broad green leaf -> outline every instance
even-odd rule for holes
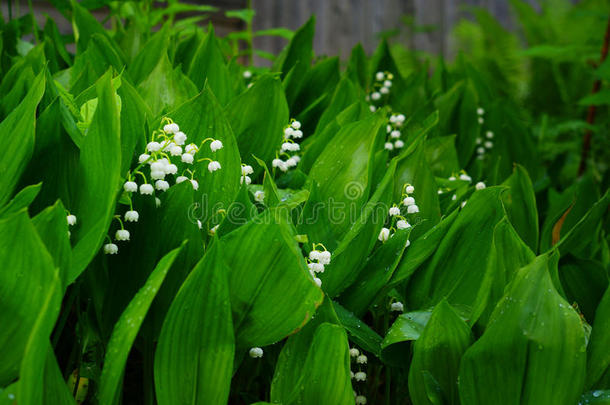
[[[53,288],[54,280],[57,276],[53,260],[27,214],[28,210],[24,209],[6,218],[0,219],[0,233],[2,240],[0,244],[0,258],[4,271],[0,272],[0,322],[3,326],[0,336],[0,356],[3,360],[0,364],[0,386],[6,386],[18,376],[19,368],[30,336],[38,319],[43,322],[39,315],[46,305],[51,305],[52,296],[45,294]],[[41,324],[40,328],[46,326]]]
[[[384,122],[384,117],[379,113],[364,120],[349,124],[341,128],[337,134],[329,141],[326,147],[312,166],[309,177],[317,186],[319,201],[327,206],[326,212],[331,209],[331,204],[336,205],[336,215],[328,230],[322,230],[317,226],[321,219],[326,221],[327,217],[320,218],[319,214],[330,216],[329,212],[317,213],[318,217],[314,224],[308,224],[307,216],[316,214],[308,211],[307,204],[304,210],[305,222],[299,231],[309,234],[310,240],[323,243],[331,252],[337,246],[337,242],[341,240],[351,225],[349,212],[358,212],[368,199],[372,188],[370,180],[372,174],[374,153],[378,138],[379,129]]]
[[[324,111],[317,123],[314,133],[319,133],[329,124],[335,119],[338,114],[339,114],[351,105],[357,100],[357,91],[354,85],[350,79],[345,76],[341,78],[334,91],[327,108]]]
[[[157,64],[145,80],[140,82],[137,88],[142,97],[154,114],[158,114],[184,102],[197,94],[197,87],[182,72],[179,67],[174,69],[166,53],[159,58]]]
[[[409,354],[410,342],[419,339],[426,325],[430,318],[432,310],[422,310],[400,314],[395,320],[392,325],[388,330],[381,344],[381,357],[386,364],[405,368]]]
[[[74,281],[86,267],[96,254],[102,243],[111,221],[114,210],[116,195],[119,188],[119,175],[121,158],[120,141],[120,121],[118,108],[116,100],[117,95],[112,88],[110,71],[97,82],[98,105],[94,117],[83,142],[80,152],[80,163],[76,177],[80,188],[70,210],[79,220],[78,226],[72,229],[73,257],[72,266],[68,276],[68,283]]]
[[[508,191],[502,195],[502,200],[508,217],[516,231],[533,252],[537,252],[538,244],[539,229],[538,222],[538,215],[536,207],[536,201],[533,186],[526,170],[521,165],[516,165],[512,175],[502,184],[509,187]]]
[[[460,361],[463,354],[470,345],[473,338],[469,327],[451,307],[446,301],[442,300],[434,309],[420,337],[414,342],[413,357],[409,370],[409,386],[410,398],[414,405],[427,404],[434,404],[429,398],[432,389],[424,373],[428,373],[436,381],[444,404],[460,404],[458,390],[458,376]]]
[[[229,296],[229,290],[226,277],[229,271],[228,266],[222,260],[220,243],[216,242],[191,272],[176,296],[166,316],[155,355],[154,370],[156,394],[159,404],[226,404],[229,393],[235,348],[234,333]]]
[[[460,167],[458,162],[457,153],[455,147],[455,135],[446,136],[434,137],[426,140],[425,147],[426,161],[428,162],[430,169],[435,176],[447,178],[455,173],[459,172]]]
[[[581,397],[577,405],[610,405],[610,390],[596,390],[594,391],[585,393]]]
[[[412,308],[425,308],[435,304],[445,297],[452,306],[468,306],[475,316],[483,303],[479,298],[487,295],[489,286],[486,277],[486,262],[491,249],[494,227],[505,215],[499,195],[506,189],[502,187],[491,187],[474,193],[444,236],[435,253],[425,267],[412,277],[407,288],[407,307]],[[472,322],[477,320],[471,317]]]
[[[70,90],[72,94],[77,95],[84,91],[95,83],[98,79],[107,70],[111,67],[118,73],[122,72],[125,64],[110,41],[107,37],[96,33],[91,38],[84,53],[79,54],[75,59],[75,63],[70,70],[71,75],[70,80]]]
[[[72,15],[72,26],[77,47],[77,53],[82,53],[86,50],[93,35],[97,34],[103,36],[111,44],[114,51],[119,55],[121,55],[120,48],[113,42],[108,33],[93,15],[75,1],[71,1],[73,10]]]
[[[10,198],[16,186],[20,176],[25,169],[32,154],[34,149],[35,120],[36,108],[42,97],[45,86],[45,78],[44,73],[39,73],[26,96],[16,109],[14,109],[0,124],[0,132],[6,134],[12,134],[5,138],[0,154],[0,171],[2,174],[2,179],[0,183],[0,206],[3,206]]]
[[[359,85],[361,89],[366,89],[368,84],[369,77],[367,56],[363,47],[359,42],[351,51],[350,58],[346,70],[346,74],[354,83]]]
[[[21,190],[4,206],[0,208],[0,217],[6,217],[17,212],[18,211],[29,206],[36,198],[41,189],[42,183],[35,184],[25,187]]]
[[[273,207],[277,206],[280,202],[280,198],[279,191],[267,166],[265,162],[261,160],[254,156],[255,159],[259,165],[259,166],[263,168],[264,172],[263,182],[264,204],[269,207]]]
[[[117,91],[118,96],[121,98],[120,125],[121,131],[121,175],[124,176],[131,164],[136,147],[144,148],[147,137],[145,131],[145,123],[152,118],[153,114],[132,85],[126,79]]]
[[[45,209],[35,216],[32,221],[42,241],[53,258],[55,266],[58,270],[58,274],[60,281],[60,289],[62,293],[67,285],[68,273],[71,267],[72,253],[69,233],[65,209],[61,201],[57,201],[54,205]]]
[[[600,380],[604,374],[607,374],[610,367],[610,352],[608,348],[610,345],[610,288],[608,288],[598,306],[597,309],[588,347],[586,387],[589,388],[598,387]]]
[[[221,237],[226,234],[245,224],[258,214],[256,207],[249,198],[249,193],[247,188],[244,184],[240,189],[234,201],[229,206],[226,211],[226,215],[216,232],[219,237]]]
[[[392,237],[392,238],[375,250],[371,256],[367,258],[362,270],[353,285],[342,294],[339,301],[347,308],[352,311],[358,316],[362,317],[373,302],[392,277],[396,268],[402,257],[412,228],[404,230],[398,230]]]
[[[286,96],[290,106],[290,110],[293,115],[303,117],[304,111],[311,110],[307,115],[310,118],[301,120],[305,131],[313,131],[315,125],[326,106],[332,98],[333,91],[337,84],[340,76],[339,67],[339,61],[338,57],[334,57],[325,59],[317,63],[307,71],[307,74],[303,77],[296,93],[290,93],[287,91]]]
[[[607,270],[602,263],[596,260],[586,259],[580,259],[570,255],[568,255],[562,258],[558,276],[564,291],[567,302],[577,303],[579,311],[589,323],[593,321],[596,310],[607,288],[609,283]]]
[[[133,80],[133,84],[136,86],[150,74],[160,59],[161,59],[166,55],[169,44],[169,25],[164,25],[162,29],[161,29],[151,36],[149,40],[144,45],[131,64],[128,65],[128,73]]]
[[[255,31],[253,34],[255,37],[258,36],[277,36],[282,37],[289,40],[293,37],[294,33],[292,30],[285,28],[280,27],[278,28],[273,28]]]
[[[260,172],[253,155],[268,163],[274,158],[281,145],[283,137],[283,128],[289,121],[288,106],[279,79],[270,75],[263,75],[248,89],[229,103],[226,108],[226,113],[238,143],[243,162],[254,167],[256,177]]]
[[[379,357],[380,353],[382,338],[365,323],[350,311],[344,308],[334,301],[333,306],[336,311],[339,320],[341,324],[349,334],[351,338],[358,346],[367,351],[374,354]]]
[[[268,210],[247,224],[226,235],[221,239],[225,259],[229,267],[229,283],[231,295],[231,301],[237,346],[241,348],[266,345],[274,343],[300,328],[312,317],[323,298],[322,292],[318,289],[310,275],[303,256],[294,237],[294,232],[283,217],[272,210]]]
[[[277,59],[272,70],[281,72],[282,79],[284,79],[288,73],[294,66],[298,64],[297,76],[302,77],[311,63],[313,56],[313,39],[315,28],[315,18],[313,15],[304,25],[295,32],[290,42]]]
[[[584,330],[578,315],[556,291],[548,271],[549,255],[543,255],[536,258],[532,263],[520,269],[493,313],[489,324],[482,337],[467,350],[462,359],[460,374],[460,397],[462,403],[475,404],[571,404],[576,403],[584,388],[586,349]],[[553,380],[553,384],[544,383]]]
[[[161,259],[150,275],[147,281],[133,298],[115,325],[112,335],[108,343],[101,376],[98,397],[101,403],[111,404],[115,402],[115,398],[119,398],[122,378],[129,353],[150,306],[173,263],[182,247],[169,252]]]
[[[201,43],[194,56],[188,69],[188,76],[197,87],[199,89],[203,89],[206,82],[209,87],[218,99],[221,105],[225,106],[230,101],[233,96],[229,72],[226,66],[222,52],[217,42],[212,26],[210,25],[209,31],[205,38]]]

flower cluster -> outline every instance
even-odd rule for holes
[[[284,128],[282,144],[280,150],[276,155],[276,157],[272,162],[272,166],[279,169],[283,172],[285,172],[291,168],[296,167],[300,160],[300,156],[296,152],[300,151],[300,145],[294,140],[303,138],[303,133],[300,129],[301,127],[301,122],[292,119],[289,125]],[[281,159],[285,156],[286,160]]]
[[[383,98],[388,96],[390,92],[390,88],[392,87],[392,81],[394,77],[392,73],[379,71],[375,75],[375,80],[373,84],[373,91],[366,96],[366,101],[371,102],[370,109],[372,112],[376,111],[377,107],[375,104],[381,104]]]
[[[386,131],[388,135],[384,148],[388,150],[399,149],[404,147],[404,142],[400,139],[401,135],[400,129],[405,121],[405,116],[402,114],[391,114],[389,118],[389,122],[386,127]]]
[[[485,136],[486,140],[485,141],[480,137],[476,139],[476,144],[478,145],[476,151],[477,155],[477,159],[483,159],[486,153],[490,151],[493,147],[492,139],[494,138],[494,133],[491,131],[486,131]]]
[[[313,244],[312,249],[309,254],[307,259],[307,264],[309,268],[310,273],[315,283],[321,288],[322,281],[317,276],[318,273],[323,273],[325,269],[325,265],[329,264],[331,260],[331,253],[321,244]],[[317,247],[320,247],[325,250],[318,250]]]
[[[395,204],[389,209],[388,213],[391,219],[391,224],[389,228],[385,227],[382,228],[378,236],[379,240],[384,243],[393,236],[393,231],[410,228],[411,226],[405,217],[401,215],[401,209],[399,205]],[[410,184],[406,184],[404,187],[404,191],[402,197],[402,205],[406,207],[407,215],[414,214],[419,212],[419,208],[416,204],[414,196],[415,188]],[[407,241],[407,246],[409,246],[411,242]]]
[[[170,188],[170,184],[167,180],[170,176],[177,175],[179,171],[178,165],[192,165],[198,152],[206,142],[210,142],[209,146],[212,153],[222,149],[223,145],[221,141],[210,138],[203,140],[199,146],[192,143],[186,145],[187,135],[181,131],[179,125],[166,116],[162,121],[160,129],[153,131],[152,140],[145,146],[145,152],[139,155],[137,167],[127,173],[127,180],[123,186],[124,194],[129,204],[130,209],[124,214],[123,219],[127,222],[138,222],[139,214],[133,207],[133,202],[131,194],[138,192],[142,195],[154,195],[155,191],[164,192]],[[195,172],[185,167],[182,173],[175,178],[175,185],[188,180],[195,191],[199,188],[199,183],[194,177]],[[115,241],[128,241],[130,237],[129,231],[125,229],[120,215],[114,216],[120,222],[120,228],[115,235]],[[208,171],[213,172],[221,168],[220,162],[207,158],[202,158],[197,161],[208,161]],[[118,254],[118,246],[110,241],[102,247],[105,254]],[[160,206],[161,201],[155,197],[156,207]],[[140,176],[142,181],[139,185],[136,181],[136,176]],[[148,176],[143,171],[147,165],[149,169]]]
[[[352,364],[357,367],[356,372],[350,370],[351,378],[358,382],[366,382],[366,373],[363,369],[367,363],[368,360],[366,355],[362,353],[356,348],[350,348],[349,352],[351,360],[356,364]],[[367,402],[366,396],[359,394],[354,389],[355,404],[360,405],[365,405]]]

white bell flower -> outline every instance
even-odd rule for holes
[[[295,120],[296,121],[293,121],[291,125],[293,129],[298,130],[301,128],[301,124],[300,122]]]
[[[178,146],[184,145],[185,142],[187,138],[186,134],[183,132],[180,131],[175,134],[173,139],[176,145],[180,145]]]
[[[166,174],[165,171],[155,170],[153,171],[151,171],[151,178],[154,180],[162,180],[164,179]]]
[[[392,216],[400,215],[400,209],[398,207],[394,206],[389,209],[389,215]]]
[[[250,357],[255,358],[261,358],[263,355],[263,349],[259,347],[254,347],[250,349],[249,352]]]
[[[293,128],[289,126],[290,127],[285,128],[284,131],[284,136],[289,139],[293,134]]]
[[[399,312],[403,312],[404,310],[404,306],[402,302],[393,302],[391,305],[391,311]]]
[[[358,349],[354,348],[350,348],[349,353],[351,357],[357,357],[360,353]]]
[[[198,152],[198,146],[192,143],[187,145],[184,147],[185,153],[193,155]]]
[[[255,201],[259,202],[263,202],[265,197],[265,193],[264,192],[259,190],[254,193],[254,197]]]
[[[119,241],[128,241],[130,238],[130,232],[124,229],[119,229],[121,230],[117,230],[115,235],[115,239]]]
[[[181,161],[188,164],[192,164],[194,160],[194,158],[192,154],[188,153],[184,153],[181,157]]]
[[[242,166],[241,167],[241,172],[243,176],[248,175],[253,173],[253,169],[252,166],[248,165],[244,165]]]
[[[156,152],[160,150],[161,148],[161,144],[158,142],[154,141],[148,143],[146,149],[149,152]]]
[[[240,178],[240,184],[243,184],[245,182],[246,186],[247,185],[251,184],[252,181],[250,177],[248,176],[243,176],[241,177]]]
[[[150,157],[150,155],[145,153],[140,155],[139,156],[138,161],[140,164],[146,162]]]
[[[397,229],[402,230],[402,229],[406,229],[412,226],[406,221],[404,220],[398,220],[396,224]]]
[[[105,254],[110,254],[110,255],[119,253],[118,252],[118,247],[116,244],[112,243],[108,243],[104,245],[103,250]]]
[[[387,228],[383,227],[380,232],[378,238],[379,241],[386,242],[389,238],[390,230]]]
[[[390,151],[394,149],[394,145],[392,143],[388,142],[387,141],[384,145],[384,147],[385,149]]]
[[[154,189],[152,185],[150,184],[141,184],[139,190],[140,188],[140,194],[145,195],[152,195],[154,191]]]
[[[373,92],[371,95],[371,99],[374,100],[379,100],[381,98],[381,94],[378,92]]]
[[[413,191],[415,190],[413,185],[408,185],[405,187],[405,191],[407,194],[411,194],[415,192]]]
[[[419,211],[419,209],[417,205],[409,205],[407,209],[407,211],[409,214],[418,213]]]
[[[170,155],[173,156],[181,156],[182,154],[182,147],[177,145],[173,145],[170,149]]]
[[[362,354],[357,357],[356,362],[359,364],[367,364],[367,356],[363,354]]]
[[[412,197],[407,197],[403,200],[403,204],[406,206],[410,206],[415,205],[415,199]]]
[[[178,184],[183,182],[189,179],[187,178],[189,177],[183,176],[178,176],[176,179],[176,183]]]
[[[135,182],[131,181],[127,181],[126,183],[125,181],[124,188],[125,192],[129,192],[129,193],[133,192],[137,192],[138,188],[137,184]]]
[[[325,265],[329,264],[331,260],[331,253],[328,251],[321,251],[319,255],[318,262],[324,265]]]
[[[358,381],[366,381],[366,373],[361,371],[355,373],[355,380]]]
[[[166,191],[170,186],[168,182],[163,180],[157,180],[155,183],[155,188],[160,191]]]
[[[381,71],[380,71],[376,73],[375,77],[377,81],[381,81],[384,80],[385,76],[385,74]]]
[[[177,166],[174,164],[167,164],[165,168],[165,173],[168,174],[176,174],[178,170]]]
[[[69,214],[71,215],[67,215],[67,222],[69,226],[74,226],[77,222],[77,217],[75,215]]]
[[[471,182],[472,180],[472,178],[468,175],[463,173],[459,176],[460,180]]]
[[[387,87],[381,87],[379,91],[382,94],[389,94],[389,88]]]
[[[482,190],[486,188],[486,186],[484,182],[477,182],[475,186],[476,190]]]
[[[292,137],[297,139],[302,138],[303,134],[304,133],[300,130],[294,130],[292,133]]]
[[[247,70],[246,69],[243,73],[243,78],[248,79],[249,79],[253,76],[252,75],[251,71]]]
[[[400,140],[396,140],[394,144],[395,148],[399,149],[403,147],[404,147],[404,143],[403,141],[399,139]]]
[[[124,216],[125,220],[129,222],[137,222],[139,218],[139,216],[138,212],[134,210],[129,210],[131,211],[127,211]]]
[[[400,138],[401,134],[402,133],[398,130],[392,130],[390,134],[391,137],[395,139],[396,139]]]
[[[210,144],[210,148],[212,152],[215,152],[223,148],[223,145],[221,141],[219,140],[213,140]]]
[[[191,179],[191,183],[194,190],[198,190],[199,186],[198,182],[197,181],[193,179],[192,181]]]
[[[495,138],[494,137],[494,133],[491,131],[487,131],[485,135],[486,135],[486,138],[491,139]]]
[[[217,170],[221,169],[221,166],[219,162],[217,161],[211,161],[208,165],[208,170],[211,172],[213,172]]]

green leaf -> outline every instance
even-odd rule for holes
[[[206,253],[187,278],[176,296],[168,312],[160,335],[154,362],[155,387],[159,404],[226,404],[229,393],[235,348],[234,334],[226,275],[229,271],[220,254],[222,248],[218,241]]]
[[[607,374],[610,367],[610,352],[607,350],[610,345],[610,288],[608,288],[598,306],[597,309],[588,347],[586,387],[591,388],[599,386],[600,380],[605,373]]]
[[[289,29],[280,27],[281,28],[273,28],[261,30],[256,31],[253,33],[254,37],[261,36],[275,36],[282,37],[286,39],[291,40],[294,35],[294,31],[293,31]]]
[[[221,239],[225,259],[229,267],[229,282],[237,345],[241,348],[267,345],[278,341],[301,327],[312,317],[323,298],[322,292],[318,289],[310,275],[303,256],[294,238],[295,234],[284,218],[271,210],[267,210],[247,224],[226,235]]]
[[[281,72],[282,79],[284,79],[288,73],[294,66],[298,64],[296,75],[300,77],[304,75],[312,61],[313,55],[313,38],[315,30],[315,18],[313,15],[304,25],[295,32],[290,42],[277,59],[272,70]]]
[[[251,9],[242,9],[240,10],[229,10],[225,12],[225,16],[229,18],[237,18],[249,24],[252,20],[255,15],[255,10]]]
[[[230,75],[225,63],[224,57],[215,36],[213,27],[210,25],[208,33],[195,53],[188,70],[188,76],[197,87],[202,90],[207,80],[208,85],[223,106],[227,105],[233,96]]]
[[[346,71],[346,75],[355,83],[359,85],[361,89],[366,89],[368,84],[369,77],[368,68],[368,62],[366,54],[362,44],[358,43],[352,50]]]
[[[226,113],[238,143],[243,162],[255,167],[255,177],[261,172],[256,163],[253,155],[270,164],[281,144],[283,137],[283,128],[289,121],[288,106],[279,79],[271,75],[262,75],[251,87],[231,101],[226,108]]]
[[[110,71],[97,82],[98,105],[94,117],[83,142],[80,152],[80,162],[77,175],[79,190],[73,204],[69,207],[71,212],[79,219],[79,225],[72,230],[73,256],[72,266],[68,276],[68,283],[74,281],[86,267],[96,254],[103,241],[113,216],[116,196],[119,186],[121,156],[120,143],[120,129],[119,112],[116,100],[117,96],[112,87]]]
[[[45,77],[43,71],[36,78],[25,98],[0,124],[0,132],[6,134],[12,134],[5,138],[0,154],[0,170],[2,177],[0,183],[0,206],[3,206],[10,198],[16,186],[20,176],[25,169],[32,154],[34,149],[35,119],[36,109],[42,97],[45,86]]]
[[[473,338],[469,327],[451,307],[446,301],[442,300],[434,309],[421,335],[414,344],[413,353],[413,359],[409,368],[409,388],[410,398],[414,405],[427,404],[434,404],[428,397],[428,387],[425,375],[426,371],[438,383],[443,404],[460,404],[457,384],[460,361],[463,354],[470,345]]]
[[[41,189],[42,183],[35,184],[25,187],[21,190],[4,206],[0,208],[0,218],[9,216],[24,208],[28,207],[36,198]]]
[[[216,234],[220,237],[232,231],[245,224],[250,220],[257,215],[256,207],[251,201],[249,197],[249,193],[247,188],[244,184],[240,189],[235,199],[227,209],[226,215],[216,232]]]
[[[28,340],[37,322],[41,322],[39,326],[42,334],[45,326],[44,321],[39,315],[43,307],[47,304],[50,311],[53,304],[50,300],[55,296],[44,294],[54,288],[54,281],[57,276],[53,259],[47,251],[28,215],[25,208],[11,216],[0,220],[0,233],[2,240],[0,244],[0,258],[4,271],[0,272],[0,322],[3,326],[0,336],[0,356],[3,360],[0,364],[0,386],[6,386],[18,376],[19,367],[22,361]]]
[[[481,338],[468,349],[462,359],[460,374],[460,397],[462,403],[477,404],[572,404],[576,403],[583,390],[585,374],[586,344],[583,326],[578,315],[556,291],[548,271],[549,255],[542,255],[519,271],[494,311],[489,324]],[[551,380],[554,384],[545,384]]]
[[[166,55],[169,44],[169,25],[164,25],[161,29],[151,36],[149,40],[144,45],[131,64],[129,64],[127,72],[133,80],[133,84],[136,86],[150,74],[161,59]]]
[[[379,357],[380,353],[382,338],[364,322],[351,312],[334,301],[333,306],[341,324],[349,334],[351,338],[358,346],[367,351],[374,354]]]
[[[129,353],[150,306],[173,263],[183,246],[167,253],[159,262],[150,275],[147,281],[133,298],[115,325],[112,335],[108,343],[101,376],[98,397],[101,403],[111,404],[115,402],[115,398],[119,398],[121,383],[122,378]]]
[[[143,151],[146,141],[147,135],[145,131],[145,123],[152,118],[153,114],[135,89],[129,82],[125,80],[117,91],[118,96],[121,98],[121,112],[120,117],[121,139],[121,175],[123,175],[129,170],[136,147],[140,147]]]
[[[502,200],[509,219],[519,235],[530,248],[535,253],[538,247],[539,228],[538,223],[538,213],[536,207],[536,200],[533,186],[526,170],[521,165],[516,165],[511,176],[502,184],[508,186],[510,190],[502,195]]]
[[[455,147],[455,135],[446,136],[434,137],[426,140],[425,147],[426,160],[428,163],[431,171],[438,177],[448,178],[455,173],[459,172],[460,168]]]
[[[407,288],[407,307],[412,308],[425,308],[435,304],[445,297],[454,306],[469,306],[473,316],[480,312],[483,302],[478,298],[487,295],[489,286],[486,282],[486,261],[491,249],[494,227],[505,215],[499,195],[506,189],[502,187],[491,187],[474,193],[444,236],[435,253],[424,268],[412,277]],[[472,322],[477,320],[471,318]]]
[[[381,344],[381,357],[385,364],[401,367],[405,367],[409,354],[409,342],[419,339],[433,311],[429,310],[423,311],[415,311],[399,315],[387,332]]]
[[[357,101],[357,97],[358,95],[355,87],[351,80],[345,76],[341,78],[334,91],[327,108],[324,111],[317,123],[314,133],[319,133],[336,118],[336,116]]]

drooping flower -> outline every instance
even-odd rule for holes
[[[147,161],[150,157],[150,155],[145,153],[139,156],[138,161],[139,163],[143,163]]]
[[[188,153],[184,153],[181,157],[181,161],[188,164],[192,164],[194,160],[194,156],[192,154]]]
[[[118,229],[120,230],[117,230],[115,235],[115,239],[119,241],[128,241],[130,238],[130,234],[128,230],[122,229]]]
[[[255,358],[261,358],[263,355],[263,349],[259,347],[254,347],[250,349],[249,352],[250,357]]]
[[[127,181],[126,183],[125,181],[124,188],[125,192],[129,192],[129,193],[133,192],[137,192],[138,188],[137,184],[135,182],[131,181]]]
[[[189,177],[183,176],[178,176],[176,179],[176,183],[178,184],[183,182],[189,179],[187,178]]]
[[[361,371],[355,373],[355,380],[358,381],[366,381],[366,373]]]
[[[475,186],[476,190],[481,190],[486,188],[486,187],[485,183],[481,182],[477,182]]]
[[[356,362],[359,364],[367,364],[367,356],[363,354],[362,354],[357,357]]]
[[[380,241],[385,242],[389,239],[390,230],[387,228],[383,227],[380,232],[378,238]]]
[[[357,357],[360,353],[358,349],[356,348],[350,348],[349,353],[351,357]]]
[[[259,202],[263,202],[265,197],[265,193],[262,191],[257,191],[254,193],[254,197],[255,201]]]
[[[134,210],[129,210],[131,211],[127,211],[124,216],[125,220],[129,222],[137,222],[139,218],[139,216],[138,212]]]
[[[157,180],[155,183],[155,188],[160,191],[166,191],[170,186],[168,182],[164,180]]]
[[[192,179],[191,182],[192,186],[194,190],[198,190],[199,186],[198,182],[197,181],[197,180]]]
[[[252,166],[248,165],[242,165],[241,168],[242,175],[244,175],[245,176],[253,173],[253,169]]]
[[[161,145],[159,142],[153,141],[147,144],[146,150],[150,152],[156,152],[160,150],[161,149]]]
[[[414,186],[410,185],[407,185],[405,188],[405,192],[408,194],[410,194],[414,193]]]
[[[399,149],[403,147],[404,147],[404,142],[401,140],[396,140],[394,144],[395,148]]]
[[[415,199],[412,197],[405,197],[403,201],[403,204],[406,206],[411,206],[415,205]]]
[[[404,306],[402,302],[393,302],[391,305],[391,311],[399,312],[403,312],[404,310]]]
[[[105,254],[117,254],[118,252],[118,247],[116,244],[112,243],[108,243],[104,245],[103,250]]]
[[[152,185],[150,184],[143,184],[141,185],[140,186],[140,194],[145,195],[152,195],[154,191],[154,189]]]
[[[398,207],[394,206],[389,209],[389,215],[392,216],[400,215],[400,209]]]
[[[198,149],[197,145],[191,143],[191,144],[186,145],[184,149],[186,154],[187,153],[193,155],[198,152]]]
[[[183,132],[180,131],[175,134],[173,139],[175,143],[175,144],[180,146],[184,144],[187,138],[186,134]]]
[[[412,226],[406,221],[404,220],[398,220],[396,224],[397,229],[406,229]]]
[[[217,161],[211,161],[208,165],[208,170],[211,172],[213,172],[217,170],[221,169],[221,166],[219,162]]]
[[[385,149],[390,151],[394,149],[394,145],[390,142],[386,142],[384,145],[384,147]]]
[[[213,140],[210,144],[210,148],[212,152],[216,152],[218,150],[222,149],[223,145],[221,141],[219,140]]]
[[[71,214],[70,214],[68,215],[67,216],[67,222],[69,226],[73,226],[77,223],[77,219],[75,215]]]
[[[407,209],[407,211],[409,214],[418,213],[419,211],[419,209],[417,205],[409,205]]]

